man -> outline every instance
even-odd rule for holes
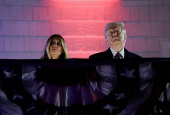
[[[98,110],[98,111],[97,115],[103,113],[101,114],[109,115],[111,114],[116,115],[120,113],[125,109],[130,99],[137,90],[137,88],[139,81],[139,71],[138,66],[134,65],[128,65],[124,66],[118,65],[113,65],[109,64],[111,65],[104,65],[96,66],[96,70],[98,75],[102,77],[102,81],[99,81],[98,84],[101,88],[100,87],[101,91],[107,96],[102,100],[100,100],[100,104],[101,103],[106,103],[104,104],[103,105],[103,109]],[[112,23],[108,23],[105,28],[104,35],[105,33],[105,38],[106,44],[110,47],[106,51],[91,55],[88,59],[100,59],[104,60],[117,59],[138,59],[143,58],[135,54],[130,52],[125,48],[124,48],[127,38],[126,31],[124,27],[124,23],[122,22],[116,22]]]
[[[134,58],[136,59],[141,58],[141,57],[135,54],[130,52],[124,48],[126,41],[127,37],[125,28],[124,27],[124,23],[122,22],[116,22],[112,23],[108,23],[105,28],[104,35],[105,33],[105,40],[106,42],[109,47],[109,49],[103,52],[102,52],[95,54],[92,55],[88,58],[93,59],[111,59],[115,58],[115,59],[119,57],[121,59],[134,59]]]

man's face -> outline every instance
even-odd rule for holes
[[[116,25],[110,28],[106,31],[106,39],[105,37],[106,42],[109,46],[110,47],[114,50],[116,51],[120,51],[125,45],[126,40],[125,35],[122,30],[120,26]]]

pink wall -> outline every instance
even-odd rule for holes
[[[127,34],[128,38],[125,46],[128,50],[138,54],[144,57],[170,57],[170,1],[168,0],[100,0],[0,0],[0,59],[38,59],[41,57],[46,41],[50,35],[55,34],[61,34],[65,38],[70,58],[87,58],[91,54],[106,50],[108,48],[105,42],[104,35],[104,29],[105,25],[109,22],[119,21],[123,21],[127,30]]]

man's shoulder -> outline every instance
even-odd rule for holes
[[[103,58],[105,56],[103,56],[105,52],[98,52],[100,53],[93,54],[89,56],[89,59],[94,59]]]
[[[134,53],[130,52],[126,49],[125,48],[125,52],[126,58],[133,59],[141,59],[142,57]]]
[[[105,59],[112,58],[112,54],[109,48],[108,50],[94,54],[90,55],[89,58],[90,59]]]

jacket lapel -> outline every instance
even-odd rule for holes
[[[130,53],[127,49],[124,48],[124,59],[133,59],[134,57],[134,55]]]
[[[105,57],[108,59],[113,59],[113,55],[109,47],[108,50],[105,51],[104,56]]]

